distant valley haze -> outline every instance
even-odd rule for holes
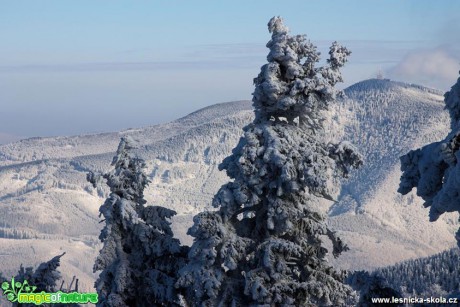
[[[362,80],[380,76],[394,80],[418,84],[445,91],[456,81],[460,67],[460,24],[459,20],[460,2],[456,1],[363,1],[235,1],[227,2],[203,1],[184,2],[176,1],[97,2],[93,1],[4,1],[0,6],[0,145],[24,138],[75,135],[115,131],[165,123],[217,102],[250,100],[253,89],[252,81],[266,61],[267,49],[265,45],[271,36],[267,30],[267,21],[273,16],[282,15],[293,34],[305,34],[318,47],[324,61],[331,41],[337,40],[351,50],[352,54],[343,72],[344,83],[339,86],[344,88]]]

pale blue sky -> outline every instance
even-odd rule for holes
[[[253,88],[252,81],[265,61],[267,51],[265,45],[270,38],[266,24],[273,15],[281,15],[294,34],[305,34],[325,52],[332,40],[337,40],[351,49],[353,53],[344,72],[345,86],[376,75],[379,70],[392,79],[422,84],[446,90],[455,82],[460,66],[460,1],[387,0],[383,1],[173,1],[110,1],[78,0],[0,1],[0,143],[20,137],[64,135],[120,130],[125,128],[146,126],[175,119],[204,106],[225,101],[250,99]]]

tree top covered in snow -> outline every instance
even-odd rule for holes
[[[327,109],[329,103],[334,100],[337,92],[334,87],[338,82],[343,82],[340,69],[346,62],[351,52],[336,42],[331,45],[326,66],[316,67],[321,57],[316,47],[303,35],[289,36],[289,30],[284,24],[280,17],[273,17],[268,24],[268,28],[272,36],[267,46],[270,50],[267,57],[268,63],[263,66],[259,75],[253,80],[256,86],[253,96],[256,117],[256,121],[262,118],[276,120],[283,118],[290,122],[298,119],[301,126],[305,125],[311,128],[317,128],[323,118],[320,112]]]
[[[302,35],[291,36],[281,18],[274,16],[267,25],[272,36],[267,45],[269,49],[268,63],[262,66],[258,77],[254,79],[253,105],[255,109],[255,120],[244,128],[244,134],[230,155],[218,167],[234,180],[222,186],[214,198],[213,205],[219,211],[202,213],[194,217],[194,224],[188,232],[195,238],[189,254],[189,263],[181,270],[178,286],[194,290],[189,293],[198,306],[263,306],[340,305],[353,297],[352,289],[343,284],[343,276],[327,265],[325,257],[328,251],[322,245],[323,236],[329,237],[333,244],[332,255],[337,256],[347,247],[325,223],[325,216],[317,212],[318,198],[332,199],[337,189],[337,178],[347,176],[351,168],[356,168],[362,164],[362,157],[353,145],[347,142],[332,144],[326,139],[324,124],[329,105],[336,96],[335,84],[341,80],[340,69],[350,52],[334,42],[330,49],[330,57],[326,66],[316,67],[320,57],[315,47]]]

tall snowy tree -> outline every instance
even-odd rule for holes
[[[100,235],[100,239],[104,244],[94,266],[94,272],[102,270],[96,282],[96,288],[99,295],[99,306],[174,306],[179,304],[178,294],[174,286],[177,272],[184,264],[186,257],[187,249],[180,246],[180,242],[174,238],[168,219],[175,215],[174,211],[159,206],[145,206],[144,190],[149,181],[144,171],[145,163],[142,159],[135,157],[132,151],[135,147],[135,142],[129,137],[123,137],[112,163],[115,169],[103,175],[88,173],[88,180],[96,187],[105,178],[111,191],[110,196],[100,208],[100,214],[104,216],[106,224]]]
[[[193,306],[282,306],[330,305],[339,306],[355,299],[353,290],[343,283],[344,275],[327,265],[325,257],[328,251],[322,244],[322,236],[328,236],[333,244],[333,255],[338,256],[347,246],[326,226],[325,218],[318,210],[319,198],[333,199],[337,189],[339,178],[348,176],[350,169],[362,165],[362,157],[350,143],[328,144],[324,125],[329,105],[335,100],[336,92],[333,86],[342,81],[340,69],[345,63],[350,52],[335,42],[331,45],[326,66],[317,67],[320,58],[316,48],[304,35],[291,36],[281,18],[273,17],[267,25],[272,37],[266,46],[270,49],[267,62],[254,82],[253,105],[255,109],[255,120],[244,128],[244,135],[230,156],[223,161],[218,169],[225,170],[233,181],[223,185],[212,201],[217,211],[198,214],[188,233],[195,238],[189,253],[189,263],[181,272],[177,286],[188,289],[187,297]]]
[[[425,207],[430,207],[429,216],[430,221],[435,221],[445,212],[460,212],[460,163],[458,163],[460,157],[460,77],[451,90],[444,95],[445,99],[445,108],[449,111],[451,120],[451,131],[444,140],[429,144],[419,149],[410,151],[409,153],[401,157],[401,170],[403,171],[398,192],[404,195],[410,192],[415,186],[417,190],[417,195],[423,198]],[[460,228],[456,234],[458,246],[460,247]]]

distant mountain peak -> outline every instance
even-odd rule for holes
[[[201,124],[207,120],[223,117],[241,111],[245,111],[252,110],[252,102],[249,100],[240,100],[238,101],[224,102],[215,104],[202,108],[187,115],[174,121],[175,122],[192,124],[190,123]]]
[[[29,249],[30,242],[22,239],[34,238],[45,247],[50,246],[49,240],[61,240],[58,246],[69,249],[68,259],[83,259],[82,252],[95,253],[99,230],[97,212],[105,192],[92,189],[85,179],[87,170],[106,171],[122,135],[130,135],[142,144],[138,153],[148,164],[148,173],[151,180],[146,196],[149,203],[174,209],[179,213],[173,224],[183,240],[192,215],[209,207],[216,192],[228,177],[216,167],[234,148],[242,134],[242,128],[252,121],[254,114],[251,100],[220,103],[203,108],[172,122],[118,132],[32,139],[0,145],[0,217],[0,240],[18,245],[5,246],[5,253],[17,250],[16,246],[23,246],[24,250]],[[391,264],[404,259],[435,253],[454,244],[451,229],[456,229],[456,215],[449,224],[444,220],[429,224],[421,201],[414,192],[404,197],[396,193],[399,182],[399,156],[430,142],[443,139],[449,128],[450,119],[447,111],[443,110],[443,92],[426,87],[383,79],[371,79],[359,82],[344,90],[347,98],[332,104],[335,125],[328,130],[357,146],[365,157],[365,166],[343,184],[341,198],[330,210],[329,223],[341,234],[351,250],[338,259],[343,268],[367,268]],[[4,262],[10,264],[10,269],[37,257],[33,252],[19,258],[12,253]],[[84,277],[91,284],[92,265],[72,269],[73,274]],[[69,244],[67,238],[75,239],[75,243]]]
[[[442,96],[444,92],[440,90],[427,87],[415,84],[407,83],[399,81],[395,81],[388,79],[382,79],[372,78],[374,79],[369,79],[358,82],[352,85],[345,89],[345,93],[348,93],[356,91],[377,90],[383,91],[403,89],[414,89],[418,90],[422,92],[429,93]]]

